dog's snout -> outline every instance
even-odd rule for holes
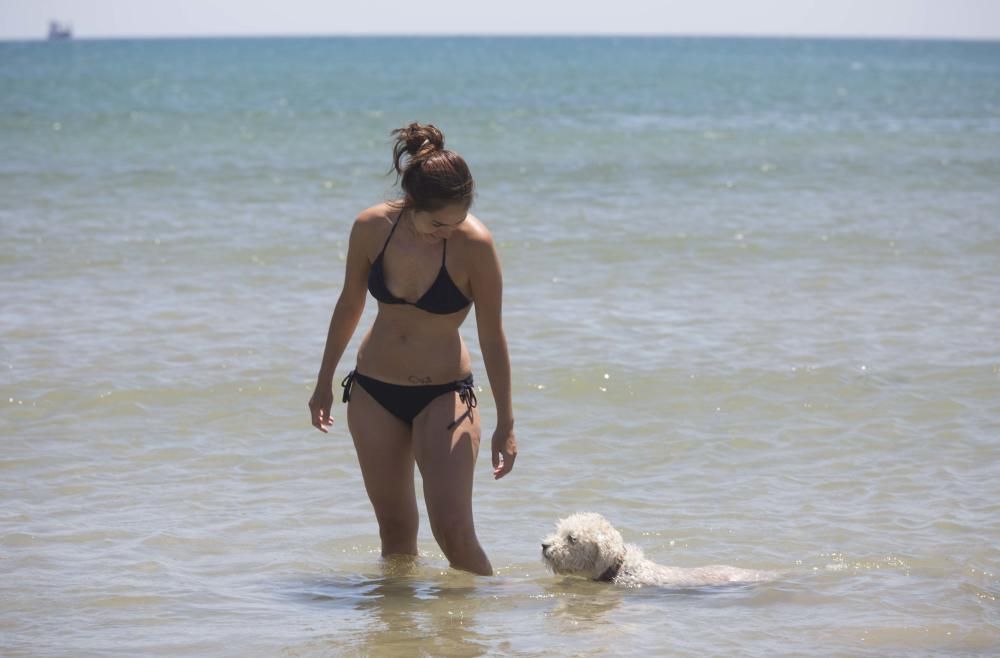
[[[551,544],[546,543],[542,543],[541,546],[543,554],[545,552],[546,552],[551,545]]]

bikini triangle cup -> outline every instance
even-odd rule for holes
[[[455,284],[447,270],[445,263],[446,258],[447,240],[443,240],[443,247],[441,265],[437,276],[428,290],[414,303],[397,297],[389,290],[385,279],[384,264],[385,251],[400,221],[401,212],[392,227],[382,249],[372,264],[368,279],[368,290],[377,301],[386,304],[399,304],[410,305],[430,313],[439,314],[450,314],[463,310],[472,303]]]

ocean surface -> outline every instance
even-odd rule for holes
[[[7,656],[881,656],[998,655],[1000,641],[1000,43],[668,38],[314,38],[0,43],[0,654]],[[513,474],[495,483],[486,451],[480,455],[474,500],[478,533],[498,573],[483,579],[449,569],[422,517],[419,563],[408,569],[385,563],[340,403],[329,436],[310,427],[307,407],[343,270],[348,229],[359,210],[394,196],[389,131],[414,120],[435,123],[471,165],[479,187],[474,212],[491,228],[501,253],[520,454]],[[690,590],[626,589],[551,575],[541,562],[539,542],[558,519],[576,511],[600,511],[655,562],[684,566],[727,564],[781,572],[776,581],[751,587]],[[485,434],[492,431],[495,413],[471,315],[462,331],[473,353]],[[337,373],[352,366],[360,328]]]

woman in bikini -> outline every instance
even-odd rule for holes
[[[491,440],[494,479],[502,478],[512,469],[517,452],[511,398],[510,366],[501,313],[502,279],[498,256],[488,229],[469,212],[475,187],[467,163],[455,152],[444,149],[444,135],[432,125],[413,124],[394,131],[393,162],[404,198],[369,208],[359,215],[351,229],[343,288],[333,312],[315,391],[309,402],[313,425],[324,433],[332,423],[333,379],[337,365],[361,317],[368,290],[378,302],[378,314],[358,349],[356,366],[343,381],[348,426],[358,454],[364,483],[378,521],[383,555],[417,555],[418,513],[414,488],[414,463],[421,471],[427,512],[434,537],[453,567],[488,576],[494,571],[476,536],[472,511],[473,478],[481,431],[468,351],[458,331],[474,304],[481,352],[496,406],[497,425]]]

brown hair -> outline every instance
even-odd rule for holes
[[[471,206],[475,186],[469,167],[461,156],[455,152],[444,148],[444,134],[432,124],[411,123],[407,126],[391,131],[396,140],[393,149],[393,168],[397,175],[397,182],[405,194],[404,205],[421,211],[436,210],[448,204],[463,204],[467,207]]]

